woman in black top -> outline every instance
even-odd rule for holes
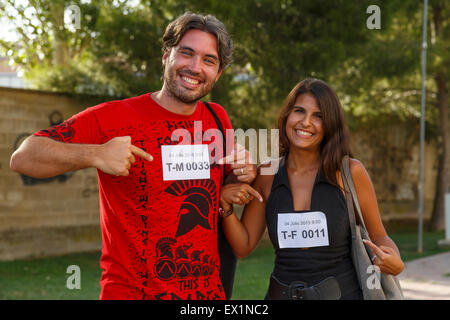
[[[277,125],[280,137],[280,159],[260,166],[257,177],[252,187],[246,184],[232,184],[223,186],[220,199],[224,232],[235,254],[240,258],[248,256],[257,245],[267,225],[269,236],[275,248],[275,263],[266,299],[363,299],[351,258],[351,236],[342,181],[339,169],[343,155],[350,155],[349,133],[337,95],[325,82],[315,79],[306,79],[296,85],[289,94],[281,110]],[[404,266],[397,247],[387,234],[381,221],[373,185],[365,168],[358,160],[350,159],[350,168],[364,220],[372,242],[368,243],[374,253],[373,260],[383,273],[397,275],[403,270]],[[246,204],[241,220],[232,212],[233,204]]]

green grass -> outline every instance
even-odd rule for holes
[[[267,240],[262,240],[256,250],[249,256],[238,261],[232,299],[241,300],[259,300],[264,299],[268,287],[270,275],[273,269],[274,257],[274,250],[271,243]]]
[[[25,260],[6,262],[0,262],[0,299],[63,299],[75,300],[79,299],[94,300],[98,299],[100,292],[99,282],[101,274],[101,270],[99,266],[100,252],[72,254],[64,256],[32,260]],[[239,260],[236,273],[236,277],[233,294],[233,299],[263,299],[267,290],[269,277],[273,267],[274,251],[268,240],[263,240],[255,251],[247,258]],[[408,261],[427,256],[448,251],[438,248],[437,241],[444,238],[444,232],[433,233],[425,232],[423,238],[423,254],[417,254],[417,233],[390,233],[391,237],[398,246],[404,261]],[[79,265],[81,272],[81,289],[68,290],[66,286],[66,282],[69,276],[66,272],[68,265]]]
[[[423,240],[422,244],[423,250],[422,254],[417,252],[418,244],[418,237],[417,232],[397,233],[390,233],[389,235],[399,248],[402,259],[406,262],[412,260],[436,254],[445,252],[450,251],[449,249],[442,249],[438,247],[438,240],[445,239],[445,232],[444,231],[440,232],[423,232]]]
[[[80,299],[95,300],[99,298],[100,290],[99,282],[101,274],[101,270],[99,266],[100,252],[88,253],[72,254],[59,257],[55,257],[32,260],[25,260],[6,262],[0,262],[0,299],[38,299],[45,300],[49,299],[66,300],[78,300]],[[66,281],[72,275],[65,272],[70,265],[79,265],[81,273],[81,289],[68,290],[66,286]]]
[[[270,242],[267,240],[261,242],[258,248],[248,257],[239,261],[237,269],[233,295],[233,299],[263,299],[267,290],[269,278],[273,267],[274,255],[274,251]],[[417,233],[413,232],[398,232],[396,233],[390,233],[390,236],[399,248],[403,261],[405,262],[432,255],[449,251],[449,249],[440,249],[437,244],[438,240],[446,238],[444,232],[424,232],[423,237],[423,254],[417,253],[418,241]]]

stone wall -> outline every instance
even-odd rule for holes
[[[87,169],[65,174],[49,179],[33,179],[11,171],[9,167],[10,156],[25,137],[41,129],[47,128],[88,107],[107,100],[107,98],[75,97],[62,94],[0,87],[0,260],[7,260],[54,255],[87,250],[97,250],[101,248],[101,236],[99,222],[97,175],[95,169]],[[418,178],[419,174],[418,129],[407,125],[390,123],[372,127],[375,129],[362,128],[352,132],[352,144],[355,157],[362,161],[368,170],[375,187],[382,217],[385,221],[397,217],[410,217],[413,221],[417,219]],[[425,172],[425,217],[429,216],[432,205],[436,167],[436,149],[429,143],[426,147]]]
[[[378,126],[371,124],[369,130],[363,126],[351,133],[352,149],[355,157],[363,163],[370,175],[376,192],[382,218],[386,221],[392,218],[406,218],[417,219],[419,191],[418,187],[419,177],[419,151],[420,145],[418,124],[388,121],[390,122],[381,122]],[[431,143],[426,143],[425,148],[424,177],[424,215],[427,220],[430,216],[433,204],[437,166],[437,153],[435,145]]]
[[[96,103],[96,99],[86,97],[82,100],[62,94],[9,88],[0,88],[0,260],[5,260],[52,255],[87,250],[97,250],[101,248],[101,236],[99,224],[97,175],[95,168],[68,173],[49,179],[36,179],[13,172],[8,165],[13,152],[27,136],[41,129],[47,128]]]

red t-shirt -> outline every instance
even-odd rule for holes
[[[223,176],[223,167],[211,162],[210,179],[163,181],[161,146],[179,144],[171,140],[172,131],[183,128],[190,132],[192,140],[205,137],[209,128],[218,128],[215,120],[203,103],[199,102],[194,113],[188,116],[172,113],[157,104],[148,93],[140,96],[119,101],[108,102],[89,108],[58,125],[38,132],[34,135],[49,137],[62,142],[89,144],[102,144],[117,136],[131,136],[132,144],[152,155],[154,160],[149,162],[137,157],[129,171],[129,176],[121,177],[110,175],[98,170],[101,225],[103,244],[100,264],[103,271],[101,279],[101,299],[226,299],[219,277],[219,256],[217,246],[217,225],[220,189]],[[219,105],[210,103],[221,121],[224,130],[232,128],[226,111]],[[212,142],[204,139],[203,144],[209,144],[210,155],[214,155]],[[201,130],[194,130],[195,121],[201,121]],[[197,139],[193,144],[199,144]]]

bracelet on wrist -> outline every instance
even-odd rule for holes
[[[219,207],[219,214],[221,218],[225,218],[232,214],[234,210],[233,206],[231,206],[230,209],[229,208],[226,212],[222,207]]]

